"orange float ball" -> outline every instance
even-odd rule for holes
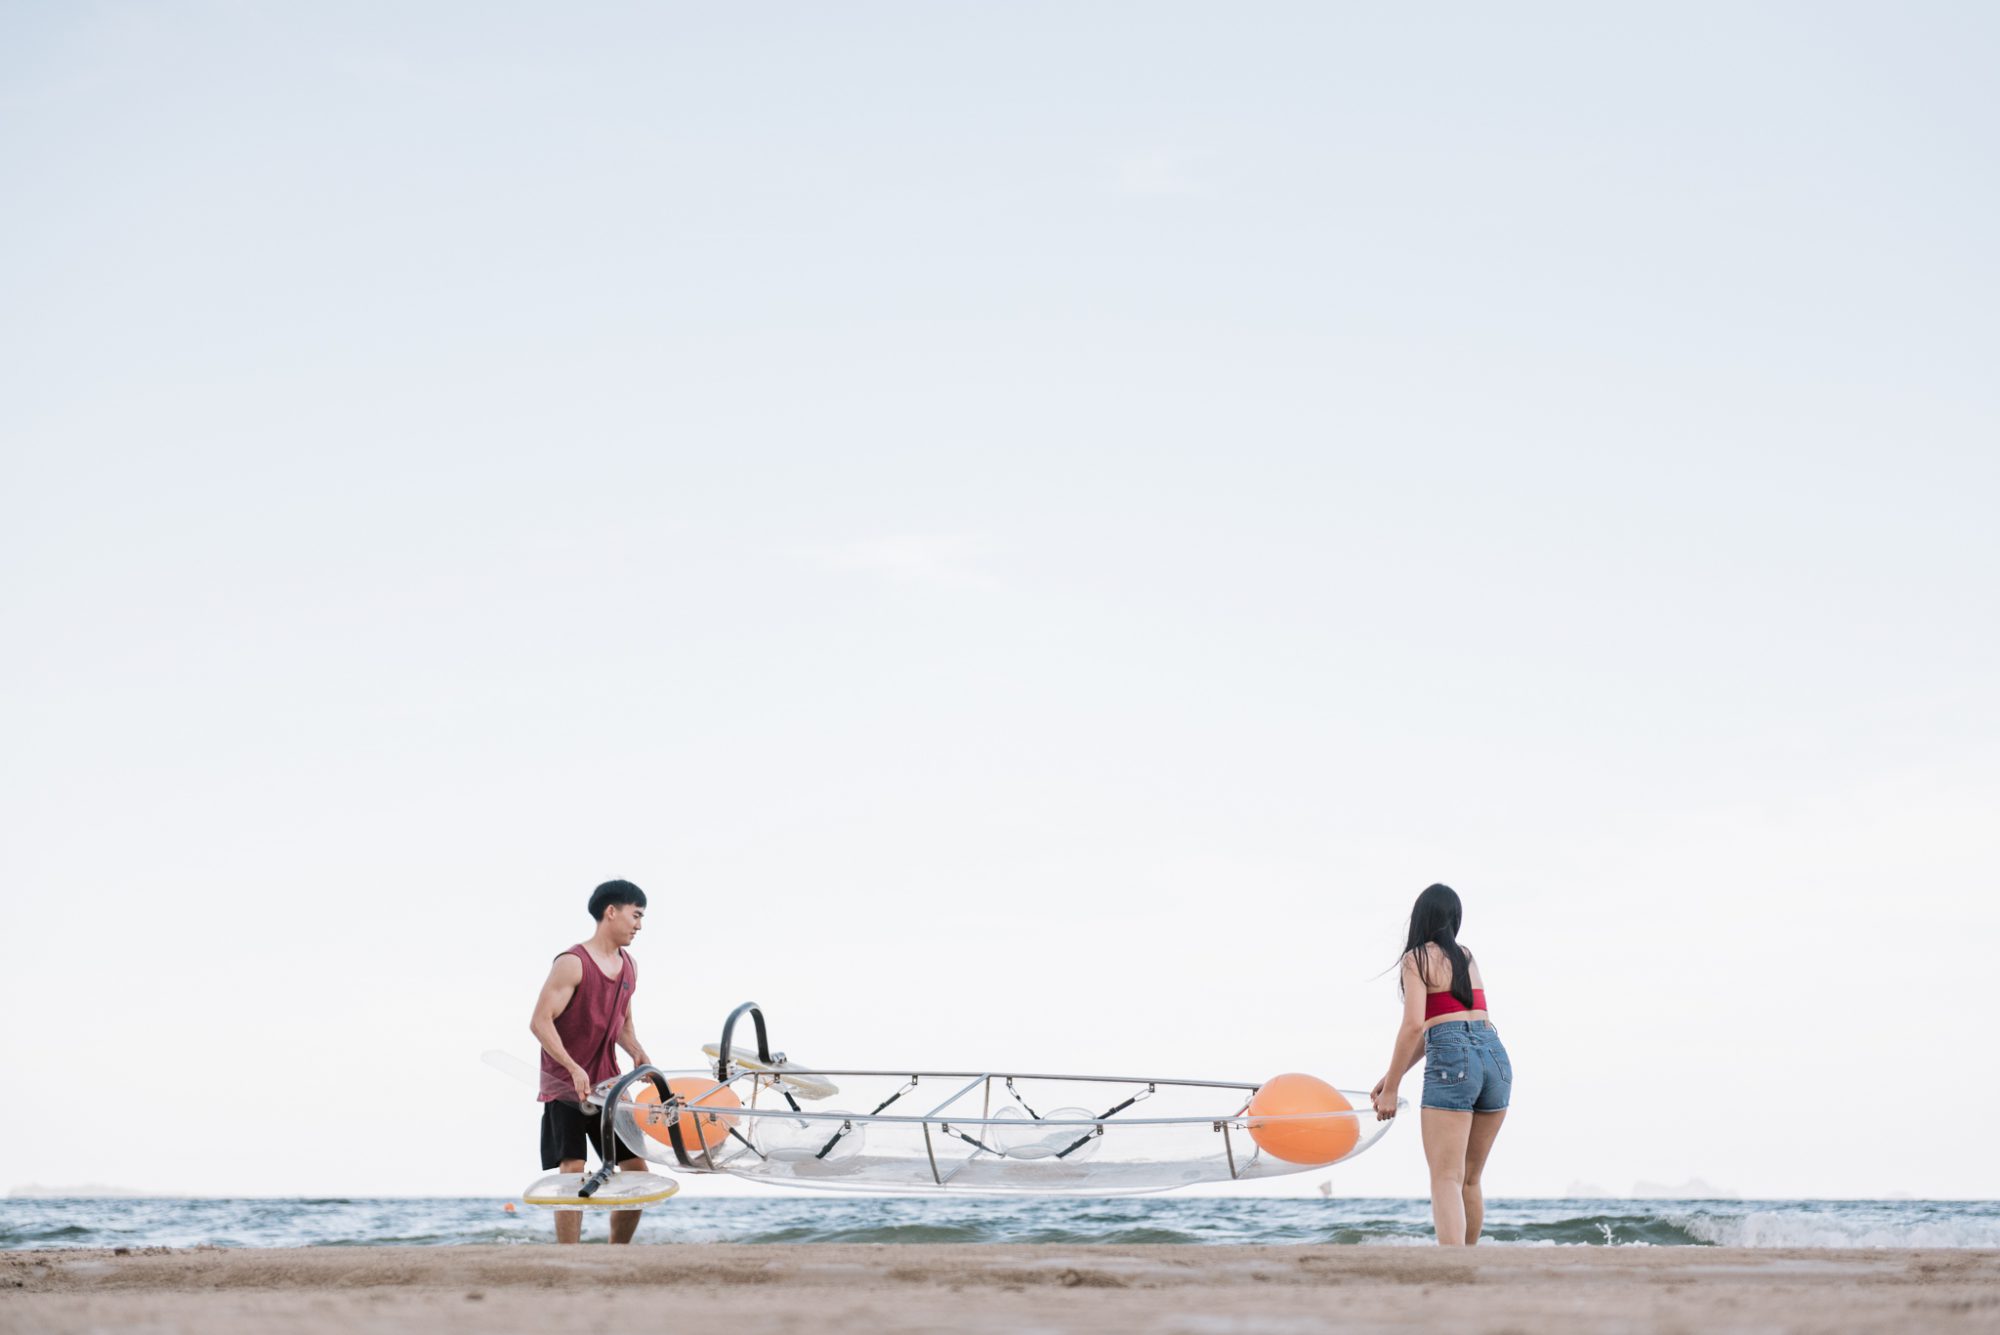
[[[1250,1136],[1262,1150],[1286,1162],[1308,1165],[1328,1164],[1350,1152],[1359,1141],[1361,1129],[1358,1117],[1328,1114],[1352,1113],[1352,1104],[1337,1089],[1319,1078],[1303,1073],[1286,1073],[1268,1080],[1257,1090],[1248,1107]]]
[[[742,1107],[741,1101],[731,1089],[705,1077],[669,1078],[668,1085],[673,1093],[688,1101],[678,1119],[684,1149],[691,1155],[702,1153],[704,1141],[711,1148],[719,1148],[737,1119],[728,1115],[726,1111]],[[636,1116],[643,1133],[658,1142],[671,1146],[670,1122],[663,1109],[656,1106],[642,1110]],[[637,1084],[634,1102],[658,1106],[662,1099],[653,1083],[649,1080]]]

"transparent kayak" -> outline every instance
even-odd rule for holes
[[[794,1064],[770,1051],[760,1010],[748,1002],[729,1016],[712,1070],[664,1071],[645,1065],[599,1087],[597,1102],[608,1129],[633,1153],[676,1174],[720,1173],[790,1187],[894,1193],[1144,1193],[1200,1184],[1255,1181],[1324,1168],[1366,1151],[1393,1123],[1376,1119],[1366,1092],[1345,1090],[1310,1112],[1252,1111],[1259,1084],[1212,1080],[982,1071],[845,1069]],[[747,1013],[756,1023],[755,1053],[731,1047],[735,1021]]]

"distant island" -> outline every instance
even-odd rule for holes
[[[1640,1199],[1727,1200],[1742,1199],[1738,1192],[1716,1186],[1696,1177],[1676,1185],[1639,1181],[1634,1184],[1631,1196]]]
[[[1689,1200],[1741,1200],[1739,1192],[1716,1186],[1700,1178],[1691,1178],[1685,1182],[1675,1185],[1643,1181],[1635,1182],[1629,1196],[1617,1197],[1595,1183],[1573,1180],[1562,1194],[1568,1199],[1664,1199]]]

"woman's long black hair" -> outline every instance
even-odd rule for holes
[[[1462,918],[1462,905],[1456,892],[1444,883],[1429,885],[1418,897],[1411,913],[1406,952],[1415,952],[1420,976],[1428,988],[1434,983],[1429,974],[1424,946],[1433,942],[1441,948],[1451,966],[1450,993],[1467,1010],[1473,1009],[1474,1000],[1468,954],[1456,941]]]

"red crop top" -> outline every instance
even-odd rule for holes
[[[1426,1021],[1443,1015],[1467,1010],[1450,991],[1427,993],[1425,1005],[1425,1015]],[[1472,1010],[1484,1011],[1487,1007],[1484,989],[1474,988]]]

